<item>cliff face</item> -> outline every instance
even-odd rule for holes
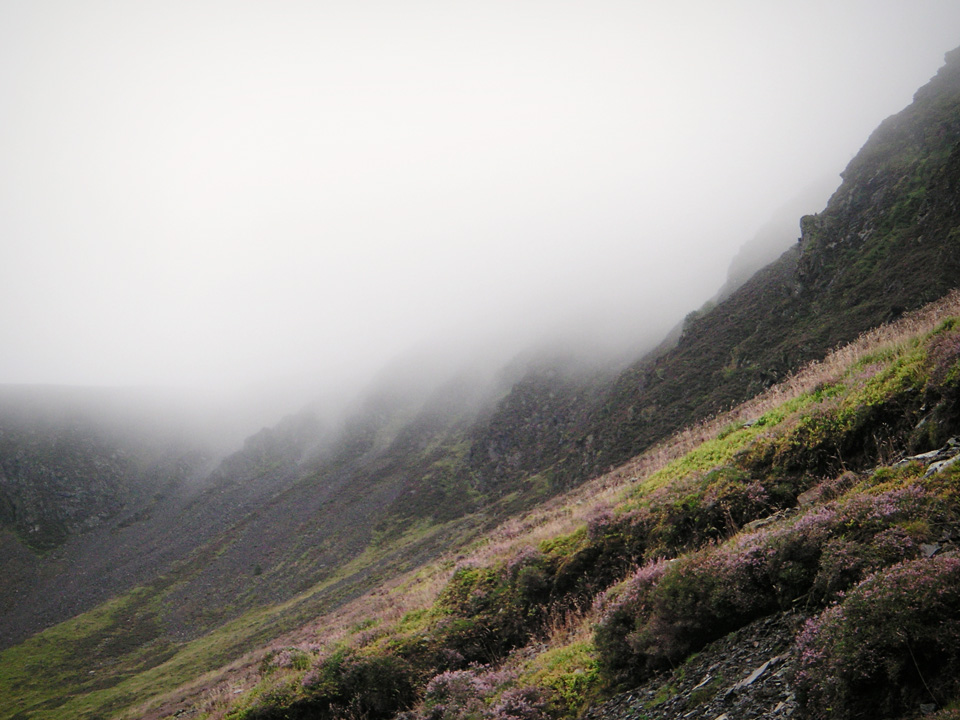
[[[803,218],[802,258],[798,274],[805,290],[817,294],[821,312],[827,297],[840,297],[851,307],[888,305],[887,311],[898,312],[901,307],[915,305],[918,297],[933,298],[953,285],[949,277],[957,277],[958,195],[960,172],[960,49],[947,54],[947,63],[927,86],[917,92],[910,107],[883,122],[842,174],[844,180],[823,213]]]
[[[131,429],[130,416],[151,411],[142,398],[117,393],[57,388],[3,388],[0,392],[0,527],[12,530],[24,545],[42,553],[59,547],[71,537],[101,528],[111,521],[123,522],[125,515],[143,511],[162,495],[180,491],[184,482],[205,470],[211,459],[204,445],[156,427],[147,431],[149,423],[144,417],[137,418],[144,432]]]

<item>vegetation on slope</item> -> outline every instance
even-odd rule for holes
[[[793,650],[802,657],[795,683],[808,715],[900,717],[934,693],[942,706],[960,698],[954,667],[960,658],[952,624],[960,609],[955,593],[956,564],[948,551],[960,533],[960,462],[927,468],[923,458],[901,462],[905,456],[937,449],[960,430],[960,297],[953,296],[928,311],[873,333],[738,409],[694,429],[610,475],[507,525],[469,552],[450,557],[318,621],[302,634],[281,640],[193,704],[209,718],[390,717],[404,711],[412,718],[573,718],[588,704],[679,663],[714,639],[764,616],[796,608],[812,617]],[[855,644],[847,638],[847,614],[864,627]],[[944,633],[931,636],[931,618]]]

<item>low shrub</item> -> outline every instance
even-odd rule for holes
[[[840,538],[831,538],[822,549],[818,570],[811,589],[812,595],[818,603],[826,603],[841,597],[843,592],[873,570],[887,566],[904,559],[912,559],[919,556],[920,544],[903,527],[892,527],[879,532],[870,543],[860,543]]]
[[[671,565],[651,592],[649,602],[652,612],[627,638],[642,670],[659,670],[676,664],[708,642],[776,608],[776,599],[767,577],[767,566],[770,550],[761,543],[752,543],[753,535],[740,542],[710,547],[682,558]]]
[[[484,698],[493,691],[495,684],[491,682],[489,676],[479,673],[475,668],[468,670],[447,671],[436,676],[427,684],[423,703],[418,713],[410,713],[414,717],[430,718],[428,720],[457,720],[480,717],[486,709]]]
[[[870,575],[847,594],[839,604],[834,605],[809,622],[797,640],[800,662],[795,680],[800,699],[812,717],[875,718],[896,716],[925,702],[940,705],[960,692],[960,557],[941,557],[903,562]]]
[[[597,598],[595,606],[602,616],[595,629],[594,641],[599,653],[601,673],[614,685],[633,679],[639,675],[635,648],[630,639],[638,624],[653,612],[652,597],[655,588],[667,570],[668,562],[658,559],[639,568],[625,581]]]
[[[588,534],[582,547],[567,555],[557,555],[552,558],[552,582],[550,594],[552,604],[564,604],[569,607],[591,603],[595,595],[619,580],[643,553],[644,536],[633,515],[614,516],[607,515],[593,520],[588,527]]]
[[[542,689],[534,687],[512,687],[516,677],[508,671],[492,669],[486,666],[473,666],[468,669],[444,672],[431,679],[426,687],[423,700],[419,707],[403,716],[407,720],[545,720],[548,706],[548,698]]]
[[[635,514],[634,524],[643,538],[647,556],[675,555],[687,550],[698,548],[708,542],[729,538],[749,522],[768,515],[795,502],[794,495],[788,492],[780,484],[764,483],[749,476],[741,469],[731,466],[722,466],[701,475],[692,476],[656,490]]]
[[[496,720],[543,720],[547,717],[548,699],[545,693],[541,688],[527,686],[507,690],[492,708],[492,717]]]
[[[640,682],[652,672],[675,664],[703,645],[762,616],[805,599],[809,606],[819,607],[859,581],[866,573],[917,556],[927,525],[916,520],[937,515],[939,503],[917,486],[882,493],[857,495],[814,508],[790,524],[740,536],[724,544],[710,546],[672,562],[654,562],[643,567],[600,601],[601,618],[594,633],[601,669],[608,683]]]
[[[360,717],[370,720],[380,720],[391,717],[412,705],[417,699],[414,675],[409,665],[400,659],[389,655],[358,656],[340,650],[324,659],[305,675],[284,678],[262,693],[253,705],[232,716],[244,720],[295,720],[304,719],[337,720]]]
[[[434,643],[438,649],[455,652],[467,663],[487,664],[499,660],[510,650],[523,644],[535,629],[541,608],[536,599],[548,580],[540,577],[539,557],[511,564],[488,567],[464,566],[456,571],[439,597],[436,607],[443,615],[433,627]]]

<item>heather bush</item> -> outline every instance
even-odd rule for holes
[[[924,703],[944,704],[960,691],[960,557],[940,557],[902,562],[870,575],[834,605],[808,624],[797,640],[801,661],[795,678],[799,696],[812,717],[874,718],[895,716]]]
[[[592,519],[581,543],[571,551],[551,553],[551,572],[552,576],[551,601],[556,604],[571,606],[590,603],[597,594],[621,578],[643,553],[644,537],[632,514],[617,516],[607,514]]]
[[[430,680],[426,687],[423,701],[415,711],[406,714],[407,720],[543,720],[546,716],[548,700],[543,690],[535,687],[512,687],[516,675],[507,671],[494,669],[484,666],[472,666],[468,669],[441,673]]]
[[[488,567],[464,566],[456,571],[439,597],[436,607],[445,615],[435,624],[433,633],[436,647],[456,652],[468,663],[489,663],[500,659],[510,650],[523,644],[536,626],[540,607],[533,598],[525,597],[521,589],[521,581],[525,590],[532,593],[539,582],[534,575],[536,565],[522,562],[511,567],[504,566]]]
[[[759,482],[733,466],[723,466],[707,472],[689,476],[652,492],[640,504],[619,515],[607,511],[590,518],[584,533],[568,539],[558,548],[549,543],[541,564],[526,572],[524,595],[529,598],[543,598],[543,580],[550,580],[549,603],[581,604],[591,601],[596,594],[617,581],[631,567],[644,560],[676,555],[734,535],[743,525],[795,503],[793,487],[779,481]]]
[[[767,577],[766,568],[770,550],[761,544],[751,542],[752,536],[745,541],[711,547],[684,557],[672,564],[651,592],[649,601],[652,611],[646,621],[639,624],[627,639],[641,668],[653,670],[673,665],[708,642],[774,609],[777,602]]]
[[[329,720],[363,717],[372,720],[388,718],[411,706],[417,697],[414,675],[407,663],[390,655],[359,656],[343,651],[338,651],[319,662],[312,671],[303,676],[287,677],[265,690],[253,705],[235,716],[248,720],[295,720],[310,718]]]
[[[475,668],[467,670],[447,671],[436,676],[427,684],[421,710],[417,715],[432,720],[462,720],[481,717],[486,709],[485,698],[492,690],[492,684]]]
[[[917,556],[927,525],[915,519],[936,516],[938,503],[917,486],[882,493],[857,495],[814,508],[787,525],[743,535],[721,545],[711,545],[670,563],[660,561],[645,566],[599,601],[600,618],[595,637],[604,676],[612,683],[643,680],[650,672],[675,664],[708,642],[780,608],[785,608],[804,598],[809,605],[821,606],[860,580],[868,572]]]
[[[788,607],[797,599],[806,598],[809,605],[821,606],[874,570],[917,556],[921,543],[928,539],[929,527],[924,518],[940,518],[939,502],[917,485],[880,493],[859,493],[812,509],[792,524],[770,534],[767,542],[774,550],[769,561],[770,578],[781,606]]]
[[[416,692],[413,675],[408,665],[402,661],[389,655],[383,655],[355,659],[345,664],[340,680],[339,697],[346,699],[345,705],[362,717],[370,719],[390,717],[413,703],[416,698]]]
[[[455,670],[470,664],[487,664],[497,662],[513,649],[522,645],[541,629],[545,618],[559,609],[577,607],[584,598],[591,598],[600,589],[609,585],[615,575],[622,574],[626,563],[611,538],[605,537],[592,542],[587,540],[586,531],[582,530],[543,545],[541,549],[525,547],[505,562],[489,566],[464,565],[456,570],[437,600],[435,610],[438,618],[430,628],[429,639],[413,638],[401,643],[400,654],[419,666]],[[443,654],[459,658],[459,664],[441,662]]]
[[[936,501],[918,485],[911,485],[904,488],[896,489],[880,493],[857,493],[838,504],[838,530],[847,538],[857,540],[866,540],[896,523],[931,514],[939,513]]]
[[[713,545],[674,561],[659,561],[645,565],[618,587],[598,599],[600,618],[595,631],[595,641],[599,654],[601,671],[608,682],[616,685],[643,680],[652,672],[675,664],[708,642],[778,608],[779,599],[772,572],[776,566],[778,548],[769,541],[776,536],[767,531],[740,537],[723,545]]]
[[[811,590],[812,597],[820,604],[839,598],[843,592],[873,570],[887,566],[904,559],[913,559],[920,553],[919,543],[902,527],[892,527],[878,533],[870,543],[860,543],[838,538],[828,540],[822,551],[817,572]]]
[[[546,557],[538,550],[528,546],[507,562],[506,569],[509,582],[515,587],[521,601],[527,609],[531,607],[544,602],[548,599],[552,578],[547,566]]]
[[[546,693],[540,688],[527,686],[520,688],[514,688],[507,690],[493,707],[491,716],[496,720],[542,720],[547,717],[548,699]]]
[[[637,675],[637,661],[635,649],[629,638],[643,619],[649,616],[653,609],[651,599],[654,588],[667,570],[668,561],[661,560],[651,562],[639,568],[622,583],[597,597],[595,607],[601,618],[595,629],[594,641],[600,655],[600,667],[602,674],[615,684],[631,679]]]
[[[706,542],[728,538],[750,521],[766,516],[779,509],[794,504],[794,498],[783,486],[771,483],[767,485],[749,477],[743,470],[730,466],[721,466],[701,475],[691,476],[654,491],[637,513],[634,523],[639,528],[635,531],[643,535],[647,556],[672,555],[702,546]]]

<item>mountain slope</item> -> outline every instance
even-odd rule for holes
[[[844,180],[821,214],[803,217],[799,245],[752,279],[713,311],[693,321],[676,349],[649,366],[641,362],[625,374],[600,420],[604,439],[598,462],[620,461],[665,432],[750,396],[810,360],[867,329],[935,299],[956,285],[960,264],[960,218],[956,183],[960,166],[960,51],[948,53],[945,65],[927,86],[918,91],[911,106],[880,125],[841,176]]]
[[[843,181],[823,212],[801,219],[801,241],[710,311],[690,317],[675,348],[658,356],[644,358],[625,370],[614,384],[594,400],[596,406],[584,418],[582,406],[555,422],[553,442],[565,444],[566,454],[538,462],[539,443],[517,439],[516,464],[523,472],[500,469],[503,481],[556,464],[552,472],[568,485],[616,465],[678,428],[744,400],[867,329],[942,296],[960,278],[960,210],[957,197],[960,178],[960,51],[947,54],[945,65],[905,110],[883,122],[842,174]],[[482,437],[472,453],[479,459],[496,450],[497,440]],[[550,397],[540,397],[545,410],[551,405]],[[509,400],[504,403],[504,412],[511,412]]]
[[[225,695],[208,682],[144,713],[151,718],[178,711],[229,718],[390,717],[404,709],[412,720],[477,717],[501,720],[570,718],[621,689],[636,688],[592,715],[609,720],[635,716],[715,718],[727,709],[763,716],[784,708],[803,717],[909,717],[934,694],[933,710],[959,698],[958,654],[960,505],[956,493],[960,439],[960,297],[954,295],[891,328],[882,328],[715,421],[692,429],[618,470],[497,529],[486,541],[400,579],[278,640],[219,677]],[[840,609],[858,615],[859,641],[845,632]]]
[[[958,258],[956,198],[952,182],[957,154],[960,53],[953,52],[945,67],[904,113],[884,123],[843,175],[845,181],[821,215],[803,219],[801,243],[710,311],[690,320],[675,349],[631,367],[614,383],[584,394],[585,402],[572,401],[579,389],[532,377],[515,385],[473,438],[470,467],[494,487],[547,471],[570,484],[628,457],[690,421],[718,411],[774,383],[806,360],[822,357],[828,349],[953,287]],[[886,455],[929,449],[957,430],[955,401],[951,390],[936,399],[934,417],[923,418],[924,404],[913,384],[890,387],[882,402],[851,400],[855,412],[836,426],[804,414],[784,439],[761,442],[728,471],[713,449],[705,449],[707,461],[673,480],[697,483],[707,495],[731,482],[725,503],[704,507],[705,516],[685,519],[683,505],[657,519],[654,545],[671,553],[729,533],[752,516],[788,507],[819,477],[831,477],[845,467],[864,468]],[[539,548],[547,557],[519,576],[494,564],[452,583],[433,612],[458,619],[451,625],[413,631],[434,639],[422,650],[395,643],[389,656],[411,664],[413,674],[456,670],[458,661],[500,662],[509,648],[525,644],[553,605],[597,592],[650,550],[651,535],[627,541],[636,532],[618,523],[585,545],[581,535]],[[287,707],[286,712],[337,712],[337,698],[309,696],[305,700],[298,690],[249,707],[250,716],[272,717],[270,707]],[[753,608],[730,620],[708,623],[696,642],[718,636],[762,610]],[[770,480],[754,491],[742,474],[767,473]],[[693,646],[685,639],[677,656],[653,661],[677,661]],[[803,402],[830,403],[832,397],[815,394]],[[446,649],[454,651],[462,660],[440,660]],[[925,432],[911,432],[919,420],[928,420]],[[369,650],[377,658],[386,646],[374,644]],[[736,515],[728,502],[747,503]],[[768,499],[747,502],[752,491]],[[491,597],[491,604],[468,598]]]
[[[761,392],[833,347],[954,287],[960,256],[957,192],[960,158],[960,52],[956,52],[910,107],[882,125],[844,173],[844,181],[822,213],[802,219],[802,241],[712,309],[689,318],[676,345],[640,360],[617,376],[539,365],[508,388],[452,383],[428,398],[375,394],[341,429],[328,431],[306,412],[256,436],[189,491],[159,498],[150,493],[164,481],[185,488],[169,468],[141,484],[91,436],[54,433],[38,445],[25,435],[8,435],[0,516],[10,530],[0,536],[25,593],[7,599],[4,635],[16,643],[36,627],[93,608],[0,654],[0,687],[33,717],[92,717],[115,713],[221,665],[317,616],[321,627],[339,622],[332,611],[354,612],[352,626],[305,639],[247,661],[236,717],[365,716],[384,719],[402,708],[449,718],[494,712],[520,718],[574,714],[591,699],[683,660],[700,646],[811,593],[816,573],[839,572],[838,587],[855,588],[865,567],[884,571],[940,540],[931,528],[955,528],[951,473],[922,488],[925,504],[901,508],[896,520],[855,539],[826,524],[796,571],[765,567],[762,579],[731,574],[727,587],[756,581],[755,603],[722,593],[701,570],[741,559],[737,533],[746,523],[773,517],[790,539],[800,498],[816,486],[823,499],[845,497],[841,515],[879,492],[917,491],[919,460],[909,473],[871,474],[869,468],[911,452],[935,450],[958,431],[955,319],[934,332],[936,321],[957,313],[954,300],[930,312],[919,330],[908,323],[890,345],[845,361],[811,385],[763,397],[717,425],[675,439],[675,446],[636,456],[673,432]],[[449,551],[455,554],[388,590],[402,595],[407,617],[363,616],[367,591]],[[72,504],[32,500],[23,467],[38,468],[30,477],[54,477],[50,498],[86,474],[93,511],[70,515]],[[633,457],[622,470],[557,499],[467,551],[483,531]],[[818,564],[854,542],[859,564],[848,574]],[[30,506],[50,513],[52,530],[30,548]],[[658,613],[618,600],[649,589]],[[461,699],[430,694],[449,680],[469,688]],[[92,571],[105,578],[99,594],[82,596],[82,584]],[[617,583],[639,564],[650,576],[628,588]],[[58,579],[82,600],[45,597]],[[696,603],[698,586],[723,606],[715,612]],[[193,709],[221,717],[227,706],[198,702]],[[645,561],[677,557],[679,571]],[[591,622],[609,623],[610,633],[592,635]],[[48,560],[44,583],[30,574]],[[666,467],[656,459],[670,454],[678,460]],[[458,568],[456,552],[473,558]]]

